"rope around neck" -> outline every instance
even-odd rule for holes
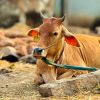
[[[45,57],[42,56],[41,60],[47,64],[49,65],[53,65],[53,66],[67,69],[78,70],[83,70],[94,71],[98,70],[96,69],[98,68],[90,67],[76,66],[71,65],[59,64],[55,63],[49,60]],[[35,48],[35,52],[39,53],[37,54],[41,54],[41,53],[44,49],[37,48],[36,50]]]
[[[48,59],[45,58],[47,57],[42,57],[42,61],[49,65],[51,65],[62,68],[69,69],[78,70],[82,70],[95,71],[97,70],[97,68],[89,67],[76,66],[70,65],[61,64],[57,64],[53,62],[48,60]]]

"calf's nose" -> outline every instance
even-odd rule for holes
[[[42,48],[37,47],[33,49],[33,56],[38,59],[42,57],[42,54],[43,48]]]
[[[35,49],[34,47],[33,53],[37,53],[37,54],[41,55],[41,54],[43,50],[43,48],[36,47]]]

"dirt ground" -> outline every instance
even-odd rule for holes
[[[8,63],[10,62],[0,60],[0,100],[100,100],[100,94],[96,93],[91,93],[90,91],[81,93],[82,94],[77,94],[73,96],[59,97],[47,97],[45,98],[41,97],[40,92],[39,94],[38,88],[39,86],[34,84],[34,74],[36,69],[36,65],[21,63],[22,62],[12,63]]]

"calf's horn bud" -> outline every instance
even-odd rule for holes
[[[62,23],[65,19],[65,16],[64,16],[61,18],[60,19]]]
[[[47,18],[49,18],[44,15],[43,14],[41,11],[40,14],[43,19]]]

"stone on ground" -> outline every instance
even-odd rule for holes
[[[47,84],[40,85],[39,89],[39,93],[40,92],[42,96],[60,96],[73,95],[80,92],[85,91],[90,91],[98,85],[100,85],[100,70],[99,70],[95,72],[92,72],[88,74],[81,75],[76,78],[71,79],[69,80],[70,79],[66,80],[68,79],[63,80],[59,80],[55,82],[51,83],[47,83]]]

